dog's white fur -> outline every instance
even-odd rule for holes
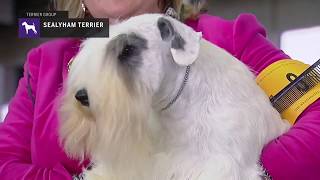
[[[37,34],[36,27],[35,29],[35,24],[34,23],[31,25],[30,25],[26,22],[25,21],[22,23],[22,27],[23,25],[24,27],[27,35],[28,34],[30,29],[31,30],[35,33],[33,34]]]
[[[89,39],[84,42],[72,66],[62,100],[60,136],[66,150],[71,157],[91,157],[96,166],[86,173],[86,180],[211,180],[216,179],[227,180],[246,179],[244,180],[260,179],[261,170],[258,163],[260,154],[264,145],[287,130],[289,126],[271,106],[268,98],[256,84],[253,75],[246,66],[225,51],[203,39],[200,42],[200,52],[198,57],[192,65],[188,82],[180,97],[168,110],[161,111],[177,93],[185,74],[185,66],[176,64],[170,55],[170,43],[162,41],[156,21],[163,15],[155,14],[149,14],[131,18],[124,22],[110,27],[110,38]],[[110,43],[118,34],[127,34],[134,32],[148,41],[148,49],[142,52],[142,64],[134,74],[132,82],[125,80],[123,72],[118,69],[119,64],[117,58],[111,54],[105,54]],[[189,43],[191,29],[176,20],[167,17],[181,36]],[[89,93],[90,107],[83,107],[74,97],[76,91],[85,87]]]

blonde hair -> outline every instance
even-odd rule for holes
[[[171,6],[177,11],[180,16],[182,20],[189,18],[196,18],[202,9],[205,3],[205,0],[192,1],[188,0],[159,0],[159,6],[164,12],[166,8]],[[56,10],[67,11],[69,11],[69,17],[72,18],[80,18],[85,16],[84,12],[81,5],[81,0],[53,0],[54,6]]]
[[[69,17],[72,18],[77,18],[84,17],[84,12],[81,6],[81,0],[53,0],[53,6],[55,10],[64,11],[68,11],[69,13]]]

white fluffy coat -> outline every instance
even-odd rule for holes
[[[109,39],[89,39],[84,42],[73,64],[62,100],[61,115],[62,120],[60,133],[62,142],[67,152],[73,157],[79,157],[90,156],[95,164],[94,168],[86,173],[86,180],[241,180],[260,180],[261,169],[258,163],[261,151],[265,144],[285,132],[288,128],[288,124],[281,119],[279,114],[271,105],[268,98],[256,84],[253,75],[245,65],[222,49],[208,42],[204,38],[200,42],[200,51],[198,57],[191,66],[191,70],[187,84],[178,100],[168,110],[160,111],[177,93],[183,80],[185,72],[185,67],[174,63],[170,54],[170,44],[162,40],[156,25],[157,21],[163,15],[153,14],[132,17],[124,22],[111,27]],[[137,70],[131,84],[121,78],[125,75],[115,67],[119,66],[116,59],[111,55],[105,55],[109,42],[120,34],[133,32],[143,37],[148,41],[148,49],[142,53],[142,64]],[[77,89],[87,87],[90,101],[90,108],[81,106],[73,97]],[[190,28],[175,20],[167,17],[189,46],[188,37],[192,32]]]

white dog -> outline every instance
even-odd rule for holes
[[[35,29],[35,24],[34,23],[31,25],[30,25],[26,22],[25,21],[22,23],[22,27],[23,25],[24,27],[27,35],[28,34],[30,29],[31,30],[35,33],[33,34],[37,34],[36,27]]]
[[[256,84],[253,75],[246,66],[225,51],[201,38],[201,34],[195,32],[190,28],[174,19],[157,14],[149,14],[134,17],[110,28],[110,38],[93,38],[85,41],[72,66],[62,100],[60,133],[62,142],[69,155],[76,158],[90,157],[95,164],[92,170],[85,172],[85,179],[90,180],[235,180],[242,179],[247,180],[260,179],[261,169],[258,162],[261,151],[264,145],[286,131],[289,125],[281,119],[278,113],[270,104],[268,98]]]

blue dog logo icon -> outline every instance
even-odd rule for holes
[[[29,25],[25,20],[22,24],[22,26],[24,26],[26,33],[27,34],[29,34],[29,30],[31,30],[35,33],[33,34],[37,34],[36,27],[35,29],[35,24],[34,23],[31,25]]]
[[[31,38],[40,37],[40,19],[38,18],[20,18],[19,21],[19,37],[22,38]]]

